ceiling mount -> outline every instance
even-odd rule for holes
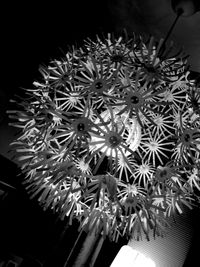
[[[180,14],[181,16],[186,17],[191,16],[197,12],[200,11],[200,1],[198,0],[171,0],[171,4],[173,9],[176,14]]]

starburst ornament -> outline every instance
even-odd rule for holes
[[[189,78],[189,72],[187,68],[187,58],[183,52],[173,52],[173,45],[163,50],[163,39],[158,42],[152,37],[147,41],[140,38],[115,37],[109,33],[106,38],[97,37],[95,41],[88,39],[82,48],[73,48],[60,59],[51,61],[48,66],[40,68],[41,78],[33,83],[34,87],[26,91],[27,99],[13,100],[18,109],[9,112],[10,118],[15,120],[10,124],[21,129],[20,134],[12,144],[25,176],[24,184],[32,197],[37,197],[43,207],[53,209],[63,219],[68,217],[70,225],[75,217],[80,223],[80,229],[97,232],[115,241],[121,236],[139,239],[144,235],[149,239],[150,234],[163,235],[168,224],[167,218],[176,213],[182,213],[185,206],[191,208],[195,201],[199,201],[198,193],[200,188],[199,181],[200,130],[199,89]]]

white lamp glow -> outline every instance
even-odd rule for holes
[[[123,266],[130,267],[156,267],[156,266],[155,262],[138,251],[131,248],[130,246],[126,245],[122,247],[115,258],[110,267],[125,267]]]

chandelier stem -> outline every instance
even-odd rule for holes
[[[165,37],[162,45],[160,49],[159,56],[162,56],[163,53],[165,48],[166,43],[170,36],[174,28],[178,21],[178,20],[182,14],[183,12],[183,10],[178,10],[176,17],[168,31]]]
[[[70,252],[68,256],[66,261],[65,262],[64,267],[68,267],[67,266],[72,255],[72,253],[73,253],[75,248],[78,243],[78,241],[79,241],[81,236],[83,232],[83,229],[82,229],[79,234]]]

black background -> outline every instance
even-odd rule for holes
[[[20,87],[30,87],[38,75],[38,69],[40,64],[47,64],[53,58],[57,58],[63,53],[67,52],[67,45],[78,44],[84,39],[88,37],[95,37],[96,33],[106,32],[112,30],[112,20],[109,16],[109,12],[107,6],[106,1],[67,1],[28,1],[24,3],[20,2],[14,3],[7,1],[1,9],[1,23],[2,27],[1,36],[1,44],[2,48],[1,59],[1,68],[3,72],[1,79],[3,83],[1,90],[5,90],[7,94],[11,94],[16,91]]]

